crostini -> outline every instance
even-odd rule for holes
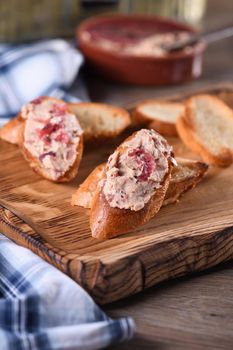
[[[71,205],[74,206],[80,206],[86,208],[91,208],[94,195],[98,185],[102,178],[104,173],[104,169],[106,165],[106,163],[101,163],[103,164],[98,165],[89,175],[73,194],[71,200]]]
[[[173,167],[171,174],[171,178],[165,198],[163,204],[163,206],[177,202],[182,195],[187,191],[193,188],[203,179],[206,174],[208,170],[208,164],[198,161],[177,157],[176,156],[177,166]]]
[[[109,158],[105,168],[102,180],[99,183],[93,199],[90,215],[90,224],[92,236],[96,238],[105,239],[113,237],[127,232],[149,221],[159,210],[163,202],[170,180],[172,166],[174,162],[172,149],[164,138],[153,130],[143,129],[136,132],[122,143]]]
[[[177,157],[176,156],[177,166],[173,167],[171,174],[171,178],[165,198],[162,205],[163,206],[176,202],[181,196],[185,192],[194,187],[199,183],[206,173],[208,169],[208,165],[206,163]],[[98,185],[99,181],[101,181],[106,163],[102,163],[93,170],[85,180],[79,187],[72,196],[71,205],[76,206],[74,205],[80,206],[86,208],[91,208],[94,195]]]
[[[200,154],[205,162],[222,167],[226,167],[232,164],[233,160],[233,110],[226,105],[223,101],[216,97],[208,95],[197,95],[187,100],[186,105],[186,113],[177,120],[177,130],[182,141],[193,151]]]
[[[129,114],[125,109],[118,107],[102,103],[84,102],[78,103],[69,103],[69,109],[75,114],[79,121],[84,133],[84,140],[89,141],[98,139],[102,140],[108,138],[116,137],[121,133],[129,126],[131,122]]]
[[[1,139],[10,143],[18,145],[20,141],[21,137],[21,130],[23,126],[24,123],[21,117],[15,117],[10,120],[0,128],[0,139]]]
[[[81,160],[83,149],[83,132],[79,123],[75,115],[70,112],[64,101],[52,98],[44,97],[40,97],[23,106],[20,113],[17,117],[23,124],[20,135],[19,145],[25,158],[29,163],[33,170],[46,179],[56,182],[65,182],[69,181],[75,177],[78,171],[79,164]]]

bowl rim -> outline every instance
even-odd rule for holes
[[[77,43],[80,48],[85,47],[92,51],[98,52],[110,57],[125,60],[130,60],[145,61],[149,62],[154,61],[168,61],[179,60],[183,58],[192,57],[202,53],[206,49],[207,43],[202,39],[193,46],[191,50],[187,52],[183,51],[180,51],[163,56],[157,56],[151,55],[139,56],[129,53],[119,54],[115,52],[103,49],[102,47],[90,41],[83,40],[82,36],[84,31],[88,31],[89,28],[94,25],[105,22],[122,20],[134,20],[145,21],[147,20],[165,24],[172,25],[178,29],[186,31],[192,33],[198,33],[198,31],[193,27],[185,23],[181,23],[164,17],[153,15],[131,14],[132,15],[124,14],[103,14],[90,17],[79,24],[76,28],[76,35]]]

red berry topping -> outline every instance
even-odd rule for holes
[[[42,138],[46,136],[48,136],[55,132],[61,128],[61,125],[57,124],[53,124],[49,122],[50,123],[48,123],[40,130],[38,130],[39,136],[41,138]]]
[[[39,138],[43,140],[46,145],[49,145],[51,141],[51,139],[50,137],[52,133],[60,129],[61,127],[61,125],[57,124],[48,123],[41,129],[37,129],[37,132],[39,136]]]
[[[36,105],[40,104],[43,100],[43,97],[38,97],[40,98],[37,98],[31,101],[30,103]]]
[[[49,112],[54,116],[56,117],[60,116],[64,116],[67,112],[67,105],[65,104],[60,104],[54,103],[51,108]]]
[[[62,131],[56,136],[55,141],[61,142],[67,144],[69,143],[69,135],[66,133]]]
[[[43,160],[46,156],[55,157],[56,157],[56,153],[51,151],[49,152],[47,152],[40,155],[39,158],[40,161],[44,161]]]
[[[151,174],[155,169],[156,165],[155,161],[152,155],[148,152],[142,149],[138,148],[139,149],[132,150],[129,154],[130,157],[134,157],[137,164],[141,167],[142,167],[142,171],[140,175],[136,178],[140,181],[147,181]]]

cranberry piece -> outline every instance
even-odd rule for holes
[[[37,98],[31,101],[30,103],[36,105],[40,104],[43,100],[43,97],[38,97],[40,98]]]
[[[58,104],[54,103],[51,108],[49,112],[54,116],[56,117],[60,116],[64,116],[67,112],[67,108],[66,104]]]
[[[139,148],[135,149],[129,152],[128,155],[131,157],[136,157],[140,156],[143,152],[143,150]]]
[[[51,137],[48,135],[46,135],[43,139],[43,140],[45,144],[45,145],[49,146],[51,143]]]
[[[61,128],[62,127],[58,124],[53,124],[49,122],[49,123],[46,124],[42,129],[38,131],[39,135],[40,138],[44,138],[43,137],[51,135],[54,131],[55,132]]]
[[[49,152],[47,152],[40,155],[39,158],[40,161],[44,161],[42,160],[47,156],[56,157],[56,153],[51,151]]]
[[[55,141],[61,142],[67,144],[69,143],[69,135],[66,133],[61,131],[57,136],[56,135]]]
[[[132,150],[129,154],[130,157],[134,157],[137,164],[142,167],[142,171],[140,175],[137,178],[138,181],[147,181],[151,174],[155,169],[156,165],[155,161],[152,155],[148,152],[142,149],[138,148],[139,149]]]

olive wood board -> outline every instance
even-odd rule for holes
[[[89,226],[89,210],[70,206],[71,195],[95,166],[104,161],[114,149],[131,131],[130,130],[117,139],[102,143],[95,143],[86,147],[77,178],[68,184],[54,184],[40,177],[30,169],[16,146],[0,141],[0,231],[17,243],[29,248],[44,259],[55,266],[68,275],[87,290],[99,304],[105,304],[139,292],[160,282],[207,268],[233,258],[233,167],[223,169],[211,168],[205,179],[194,189],[186,193],[179,202],[162,208],[156,216],[144,226],[138,228],[132,232],[109,240],[103,241],[92,238]],[[232,106],[233,100],[233,85],[227,84],[220,87],[212,87],[209,92],[219,95]],[[168,140],[174,145],[175,155],[197,158],[185,148],[177,138]],[[183,95],[176,99],[184,99]]]

